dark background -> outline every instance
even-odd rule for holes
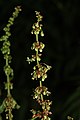
[[[40,38],[40,39],[46,46],[43,52],[43,54],[42,61],[52,66],[52,70],[48,72],[48,78],[45,82],[45,86],[47,86],[51,92],[50,100],[54,101],[53,102],[51,109],[53,113],[52,118],[52,120],[67,120],[67,115],[74,117],[74,120],[79,120],[80,116],[80,33],[79,35],[80,29],[80,7],[79,0],[0,0],[0,37],[4,34],[3,29],[6,25],[9,18],[11,16],[15,6],[20,5],[21,5],[22,11],[16,19],[13,26],[12,25],[11,30],[12,36],[10,37],[11,45],[11,49],[12,61],[11,65],[14,70],[14,78],[13,82],[14,84],[14,88],[12,92],[12,94],[15,99],[21,107],[19,110],[13,110],[14,118],[14,120],[27,120],[32,117],[31,116],[30,109],[35,106],[35,107],[39,107],[32,101],[32,99],[31,95],[34,87],[35,89],[37,85],[36,81],[32,81],[31,79],[31,75],[33,64],[29,65],[26,61],[27,56],[31,56],[32,52],[30,48],[32,44],[35,40],[35,36],[31,34],[31,29],[32,25],[35,21],[35,10],[40,11],[41,13],[44,17],[42,22],[43,26],[44,34],[45,34],[44,38]],[[7,80],[6,79],[3,71],[3,67],[5,64],[2,53],[0,51],[0,87],[1,91],[0,96],[0,104],[6,95],[6,91],[4,90],[4,86],[3,82]],[[1,42],[0,45],[0,49],[2,45],[2,43]],[[1,115],[4,116],[4,113]]]

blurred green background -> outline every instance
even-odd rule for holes
[[[32,94],[33,90],[37,85],[36,81],[32,81],[31,79],[31,75],[32,69],[34,63],[30,65],[26,62],[26,58],[32,54],[32,52],[30,48],[32,44],[35,40],[35,36],[31,34],[31,29],[32,25],[35,21],[35,10],[40,11],[44,18],[42,23],[43,25],[44,34],[45,34],[44,38],[40,38],[46,46],[43,52],[43,54],[42,61],[52,66],[52,70],[48,72],[48,79],[46,79],[45,84],[49,89],[52,93],[49,99],[53,101],[51,108],[51,109],[53,113],[52,118],[52,120],[67,120],[67,116],[69,115],[75,119],[73,120],[79,120],[80,118],[80,7],[79,0],[0,0],[0,37],[4,34],[3,29],[7,23],[8,20],[14,10],[14,6],[21,5],[22,11],[16,19],[13,26],[12,25],[11,30],[12,36],[10,37],[11,45],[11,54],[13,58],[12,61],[11,65],[14,70],[14,80],[13,78],[14,88],[12,94],[13,96],[21,107],[19,110],[13,110],[14,118],[14,120],[27,120],[32,117],[31,116],[30,109],[33,107],[38,108],[38,107],[35,102],[33,102],[31,94]],[[6,79],[3,71],[3,67],[5,63],[5,62],[2,54],[0,50],[0,104],[6,95],[6,91],[4,89],[4,83],[2,82],[6,81]],[[5,120],[4,113],[1,115],[3,116],[3,120]],[[2,45],[2,43],[1,42],[0,45],[0,49]]]

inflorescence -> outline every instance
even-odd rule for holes
[[[31,111],[33,115],[32,114],[32,119],[30,120],[34,120],[38,118],[42,120],[50,120],[52,119],[48,116],[52,114],[52,112],[50,112],[50,107],[52,103],[53,102],[49,100],[45,100],[44,97],[44,96],[48,96],[52,93],[48,91],[48,88],[42,85],[42,81],[43,83],[47,77],[47,74],[48,70],[52,69],[50,68],[52,67],[46,64],[41,62],[41,60],[42,52],[45,46],[45,44],[43,44],[43,43],[39,41],[38,36],[39,38],[39,35],[43,37],[44,35],[42,28],[43,25],[39,23],[41,22],[43,17],[40,14],[40,12],[35,11],[37,20],[37,22],[33,24],[31,34],[34,34],[36,36],[36,40],[32,45],[31,50],[34,50],[35,51],[35,55],[31,55],[33,56],[31,58],[27,57],[27,60],[29,64],[34,61],[36,62],[36,64],[33,68],[33,72],[31,73],[32,77],[32,80],[38,80],[39,82],[39,86],[37,87],[36,88],[34,91],[33,99],[35,99],[41,107],[42,108],[41,112],[39,109],[38,111],[34,109],[31,110]]]
[[[10,28],[14,23],[15,18],[19,16],[18,15],[21,10],[20,6],[16,6],[18,7],[15,7],[15,11],[13,12],[12,17],[9,18],[8,23],[4,29],[3,29],[5,33],[5,35],[3,35],[0,39],[1,42],[2,40],[3,44],[3,45],[1,49],[2,53],[4,57],[5,61],[4,71],[7,78],[7,81],[5,83],[5,90],[7,90],[7,96],[4,100],[1,106],[0,107],[0,113],[4,111],[5,109],[6,115],[6,119],[12,120],[13,118],[12,109],[18,108],[17,109],[20,107],[14,99],[11,94],[11,90],[13,89],[13,83],[11,81],[13,78],[13,70],[10,65],[12,57],[11,58],[10,52],[10,48],[11,44],[9,40],[9,38],[11,35]]]

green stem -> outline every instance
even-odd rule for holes
[[[38,56],[37,58],[38,54],[38,50],[37,49],[36,54],[37,65],[39,65]],[[38,43],[38,34],[36,34],[36,40]]]
[[[12,115],[11,117],[12,114],[10,108],[9,111],[9,120],[12,120]]]
[[[36,58],[37,62],[37,65],[39,65],[38,56],[37,58],[38,54],[38,49],[36,52],[36,56],[37,60]],[[38,34],[36,34],[36,40],[38,43]],[[40,79],[40,87],[42,87],[42,81]],[[41,99],[43,102],[43,95],[41,93]]]
[[[36,40],[38,43],[38,34],[36,34]]]
[[[7,93],[7,97],[10,97],[11,96],[10,89],[10,83],[9,74],[7,74],[7,86],[8,84]],[[8,112],[9,116],[9,120],[12,120],[11,115],[12,115],[11,110],[10,108]],[[8,60],[7,58],[6,60],[6,66],[8,66],[9,65]]]
[[[8,73],[7,76],[7,86],[8,84],[7,95],[8,97],[11,96],[10,89],[10,81]],[[8,59],[6,59],[6,66],[8,66]]]
[[[42,81],[40,79],[40,87],[42,87]],[[43,95],[41,93],[41,99],[43,102]]]

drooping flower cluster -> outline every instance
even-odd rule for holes
[[[33,50],[38,51],[39,49],[39,52],[42,52],[43,48],[44,50],[45,45],[41,42],[37,41],[39,42],[34,42],[31,48]]]
[[[33,71],[34,69],[33,73],[31,73],[33,81],[34,79],[38,80],[36,79],[41,78],[41,81],[44,81],[47,77],[47,71],[50,70],[51,66],[49,66],[45,64],[40,64],[33,67]]]
[[[32,120],[36,120],[34,119],[38,118],[42,120],[50,120],[52,119],[49,117],[47,116],[53,114],[50,112],[48,112],[50,111],[45,109],[43,112],[34,110],[33,108],[31,111],[33,113]]]
[[[13,118],[12,109],[16,109],[14,108],[19,109],[19,107],[20,107],[17,103],[13,98],[12,96],[8,96],[10,97],[5,98],[4,102],[6,115],[6,119],[12,120]]]
[[[39,102],[41,98],[41,94],[48,96],[52,93],[50,92],[49,92],[47,87],[43,86],[42,87],[38,86],[34,91],[34,94],[33,99],[37,99],[38,103]]]
[[[41,53],[43,50],[45,46],[42,42],[36,41],[38,42],[34,42],[31,48],[31,50],[35,50],[37,53],[37,51],[41,52],[35,55],[32,55],[32,58],[27,57],[27,61],[29,62],[30,65],[30,62],[36,61],[36,58],[38,62],[39,61],[41,60],[41,56],[42,54]]]
[[[29,64],[34,61],[35,63],[36,61],[36,65],[33,68],[33,72],[31,73],[32,77],[32,80],[38,80],[39,82],[39,86],[37,87],[36,88],[34,91],[33,99],[35,99],[41,107],[42,110],[37,110],[39,111],[32,109],[31,112],[33,113],[32,118],[31,120],[34,120],[38,118],[42,120],[50,120],[52,119],[48,116],[52,114],[50,111],[50,106],[52,103],[53,102],[49,100],[45,100],[44,97],[45,96],[49,96],[51,94],[48,90],[48,88],[42,85],[42,82],[45,81],[46,77],[47,79],[47,74],[48,70],[52,69],[50,68],[52,67],[46,64],[41,62],[41,60],[42,52],[45,46],[43,43],[38,40],[39,33],[41,36],[45,36],[44,35],[42,28],[42,24],[39,23],[41,22],[43,17],[40,14],[40,12],[35,11],[36,13],[37,22],[33,24],[31,33],[34,34],[35,34],[36,38],[36,40],[32,45],[31,50],[34,50],[35,51],[35,55],[31,55],[33,56],[31,58],[27,57],[27,60]]]

